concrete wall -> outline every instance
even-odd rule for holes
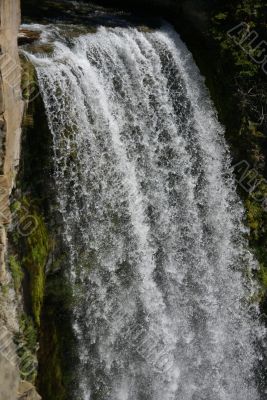
[[[17,38],[20,22],[20,0],[0,0],[0,103],[0,281],[5,280],[5,263],[4,263],[6,244],[6,234],[5,227],[10,223],[9,198],[14,182],[17,168],[19,163],[21,130],[21,124],[23,109],[23,103],[21,99],[20,87],[21,83],[21,70],[18,53]]]
[[[23,109],[23,105],[20,95],[20,88],[21,74],[19,62],[17,43],[17,37],[20,21],[20,7],[19,0],[0,0],[0,115],[0,282],[5,284],[6,278],[5,260],[7,247],[6,238],[6,227],[10,223],[9,198],[12,189],[19,158],[21,123]],[[16,351],[12,339],[13,334],[12,329],[16,323],[12,305],[5,300],[1,295],[0,304],[0,400],[14,400],[18,398],[19,382],[20,380],[18,368],[14,362],[16,358]],[[2,289],[0,286],[0,293]]]

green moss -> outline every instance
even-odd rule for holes
[[[28,274],[31,305],[32,312],[35,323],[40,327],[40,319],[44,295],[45,285],[45,269],[50,249],[51,244],[46,225],[42,215],[38,211],[37,207],[31,204],[28,198],[24,197],[22,200],[22,205],[21,210],[28,209],[32,220],[34,224],[29,232],[22,239],[25,247],[23,253],[22,264],[25,270]],[[24,211],[20,215],[20,221],[22,221],[24,217]]]
[[[51,232],[58,232],[59,228],[57,218],[54,190],[52,154],[52,141],[41,95],[28,104],[23,123],[22,150],[20,168],[17,185],[19,189],[17,199],[11,204],[19,221],[24,214],[31,215],[36,223],[37,228],[29,234],[21,236],[17,229],[12,234],[15,247],[20,249],[20,255],[25,272],[25,288],[26,308],[32,317],[37,328],[40,347],[38,353],[38,373],[36,383],[39,392],[44,400],[64,400],[70,398],[71,389],[75,387],[73,365],[77,365],[77,361],[73,362],[73,354],[75,347],[71,323],[72,293],[65,279],[63,272],[66,262],[65,252],[58,241],[56,236],[52,236]],[[49,267],[46,268],[49,252]],[[22,231],[27,231],[22,223]]]
[[[267,286],[267,270],[262,264],[260,267],[259,273],[259,277],[263,287],[263,290],[266,290]]]
[[[25,314],[22,314],[20,320],[20,327],[19,332],[15,336],[15,341],[17,348],[17,352],[19,359],[19,365],[21,378],[30,382],[34,384],[36,379],[37,373],[37,360],[36,355],[38,343],[37,340],[37,330],[33,321],[30,317]]]
[[[21,56],[20,59],[21,60],[22,72],[21,84],[22,96],[25,101],[29,101],[35,98],[39,93],[37,79],[36,73],[35,69],[33,65],[25,56]]]
[[[41,214],[36,202],[30,201],[29,197],[24,196],[19,200],[12,202],[13,220],[14,227],[11,237],[11,242],[17,254],[10,257],[9,263],[16,291],[20,289],[22,280],[25,273],[25,291],[24,295],[26,303],[29,303],[31,314],[37,326],[40,326],[40,318],[44,295],[46,274],[45,269],[48,257],[51,247],[51,242],[43,216]]]
[[[255,239],[258,239],[262,225],[262,218],[263,210],[261,204],[257,203],[250,199],[245,200],[245,204],[247,211],[247,218],[249,227],[251,231],[251,236],[252,234]]]
[[[251,247],[252,248],[259,263],[259,269],[257,273],[258,280],[260,284],[260,289],[257,299],[263,309],[266,309],[267,289],[267,241],[265,233],[266,225],[266,212],[263,208],[261,203],[257,202],[253,199],[250,198],[245,201],[245,203],[247,214],[248,225],[250,229],[249,239]]]
[[[15,291],[18,293],[21,287],[22,282],[24,275],[23,271],[19,262],[18,261],[16,256],[12,255],[9,259],[9,265],[13,281]]]
[[[9,286],[5,284],[2,284],[0,287],[0,289],[4,297],[6,297],[8,295],[9,291]]]
[[[215,15],[214,19],[217,20],[225,20],[227,17],[227,13],[220,12],[219,14]]]
[[[35,383],[37,375],[37,345],[40,326],[42,308],[44,299],[46,275],[45,269],[49,253],[51,249],[51,242],[45,222],[36,201],[30,200],[29,196],[23,196],[12,203],[13,221],[13,231],[10,236],[10,244],[13,255],[10,258],[9,263],[16,291],[20,289],[23,277],[24,306],[27,313],[23,313],[20,319],[20,329],[15,339],[18,350],[20,372],[22,379]],[[14,254],[16,249],[16,256]]]
[[[37,343],[37,331],[33,321],[31,317],[30,317],[25,314],[24,313],[21,317],[20,322],[20,328],[23,333],[27,347],[31,352],[35,352],[36,351]]]
[[[45,394],[45,398],[48,400],[54,400],[56,395],[56,400],[62,400],[66,399],[66,393],[65,388],[63,384],[63,380],[60,349],[61,347],[61,338],[59,337],[57,328],[54,321],[53,314],[51,319],[47,318],[45,322],[46,326],[42,326],[45,328],[44,333],[41,338],[41,342],[42,344],[39,356],[41,373],[42,375],[39,374],[39,381],[38,385],[41,389],[42,394]]]
[[[75,358],[74,350],[76,345],[71,325],[71,312],[73,303],[72,292],[68,282],[63,277],[60,269],[55,273],[48,276],[47,281],[45,301],[43,310],[41,329],[39,360],[38,386],[41,394],[47,400],[66,400],[71,398],[70,394],[75,388],[75,383],[73,365],[77,365],[78,361]],[[61,262],[66,261],[61,259]]]

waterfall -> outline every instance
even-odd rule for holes
[[[68,276],[74,293],[73,328],[78,343],[79,365],[75,366],[78,375],[76,400],[258,400],[260,396],[256,381],[258,363],[257,342],[262,330],[257,320],[257,311],[250,300],[257,289],[251,278],[253,269],[257,268],[246,243],[242,204],[238,198],[224,133],[207,93],[203,80],[190,54],[173,29],[167,25],[155,30],[133,27],[99,27],[95,33],[64,36],[58,26],[43,28],[42,42],[53,42],[54,49],[51,54],[28,54],[35,66],[53,140],[55,178],[58,206],[64,222],[64,238],[68,251]]]

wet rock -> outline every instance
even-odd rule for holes
[[[41,32],[40,31],[24,29],[20,29],[18,36],[18,44],[21,45],[32,43],[39,39],[40,37]]]

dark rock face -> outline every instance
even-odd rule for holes
[[[28,30],[29,29],[20,29],[18,37],[18,43],[19,45],[23,45],[29,43],[31,43],[39,39],[40,35],[40,32]]]
[[[147,15],[148,16],[153,16],[158,15],[162,16],[179,18],[181,15],[192,22],[192,23],[201,27],[208,22],[209,12],[211,10],[218,4],[219,0],[126,0],[95,0],[91,1],[87,0],[88,6],[84,5],[86,1],[81,4],[67,0],[49,1],[51,0],[24,0],[22,3],[22,16],[25,18],[60,18],[67,19],[74,18],[76,16],[80,18],[91,12],[95,12],[96,7],[117,8],[121,10],[128,10]]]

